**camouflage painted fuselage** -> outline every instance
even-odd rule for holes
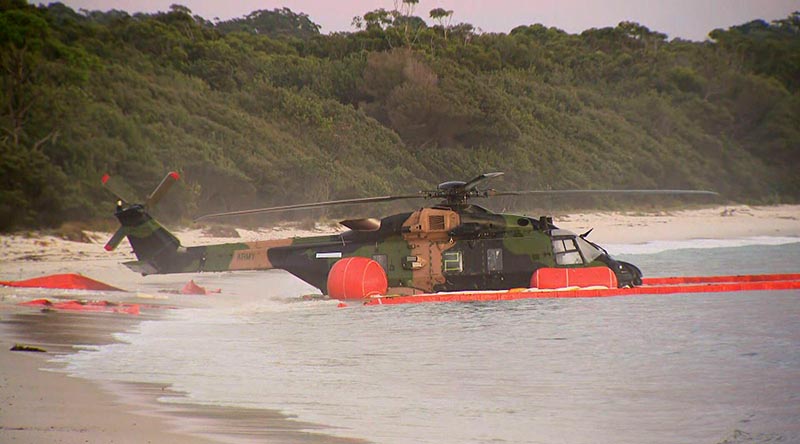
[[[372,223],[355,224],[358,228],[332,235],[190,247],[183,247],[178,240],[139,207],[119,208],[116,214],[139,260],[125,265],[144,274],[244,270],[283,269],[325,292],[329,270],[338,259],[354,256],[368,257],[378,262],[385,269],[391,293],[402,293],[467,290],[498,290],[529,286],[532,273],[540,267],[579,267],[608,266],[617,274],[620,285],[635,284],[636,272],[614,260],[598,247],[572,233],[558,229],[546,218],[539,219],[507,214],[497,214],[473,205],[427,207],[414,212],[394,215]]]

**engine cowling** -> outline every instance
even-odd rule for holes
[[[328,294],[331,298],[340,299],[359,299],[386,294],[388,287],[388,280],[384,269],[377,261],[364,257],[349,257],[338,260],[333,266],[328,274],[327,283]]]

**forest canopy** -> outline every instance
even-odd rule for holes
[[[416,1],[402,1],[400,10],[375,9],[353,19],[354,32],[323,34],[309,16],[286,9],[262,10],[229,21],[210,21],[177,4],[162,13],[132,15],[123,11],[75,11],[60,3],[34,7],[23,0],[0,0],[0,231],[57,225],[66,220],[86,220],[109,215],[114,200],[99,184],[104,172],[121,178],[133,196],[144,198],[168,171],[179,171],[185,180],[158,215],[175,220],[205,213],[281,204],[410,192],[489,171],[506,171],[504,184],[513,189],[602,188],[697,188],[717,190],[728,199],[758,203],[797,202],[800,194],[800,12],[772,22],[759,20],[711,32],[704,43],[673,39],[633,22],[572,34],[540,24],[516,27],[507,33],[482,33],[468,23],[454,23],[454,12],[438,8],[424,14]]]

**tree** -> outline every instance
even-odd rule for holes
[[[2,83],[3,89],[2,104],[3,130],[14,146],[19,146],[30,111],[42,93],[34,87],[36,80],[41,74],[41,67],[44,62],[42,54],[49,36],[49,28],[46,21],[35,13],[23,10],[8,10],[0,13],[0,66],[3,70]],[[37,146],[49,139],[51,134],[33,144]]]
[[[421,19],[413,15],[416,6],[419,2],[419,0],[394,0],[396,16],[394,22],[395,26],[400,25],[402,28],[402,34],[407,47],[411,47],[413,41],[415,42],[420,30],[425,26],[425,22]],[[414,38],[412,39],[411,34],[413,30]]]
[[[447,40],[447,32],[451,22],[453,14],[453,10],[446,10],[442,8],[435,8],[430,11],[429,15],[442,29],[444,39]]]
[[[734,199],[797,201],[800,197],[798,174],[800,102],[800,13],[773,22],[757,21],[713,32],[711,42],[668,41],[664,35],[632,22],[575,35],[539,24],[516,27],[508,33],[482,33],[467,22],[451,26],[452,11],[439,8],[429,11],[431,27],[413,13],[418,2],[397,0],[394,9],[369,11],[356,22],[359,31],[323,35],[308,17],[285,8],[254,13],[224,22],[211,23],[179,5],[155,14],[88,11],[75,12],[61,4],[35,7],[22,0],[0,0],[0,230],[51,226],[66,220],[107,216],[113,201],[99,185],[97,177],[106,171],[130,183],[131,195],[143,197],[167,170],[179,170],[188,181],[171,192],[177,202],[162,206],[158,217],[183,218],[208,211],[404,192],[432,186],[444,179],[503,169],[517,187],[633,187],[708,186]]]
[[[243,32],[280,38],[294,37],[302,39],[307,39],[320,35],[320,26],[314,22],[304,13],[296,13],[285,7],[280,9],[268,10],[256,10],[244,17],[216,23],[216,28],[224,33]]]

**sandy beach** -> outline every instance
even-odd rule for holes
[[[129,290],[121,293],[33,289],[18,289],[0,286],[0,366],[2,370],[0,405],[0,442],[29,443],[55,442],[64,443],[104,442],[111,443],[251,443],[260,442],[295,443],[354,443],[362,441],[335,437],[313,432],[321,426],[294,420],[276,411],[253,409],[215,407],[189,404],[171,405],[158,401],[162,396],[178,397],[182,394],[160,385],[101,382],[72,377],[61,371],[61,365],[50,361],[58,355],[75,352],[77,347],[96,346],[114,343],[114,333],[129,331],[143,320],[159,319],[164,310],[206,304],[207,300],[153,292],[141,293],[144,278],[120,264],[133,258],[126,241],[113,253],[102,248],[111,233],[88,232],[89,243],[74,242],[38,233],[0,236],[0,280],[18,280],[59,273],[78,273]],[[138,316],[113,313],[81,313],[57,312],[18,306],[20,302],[42,297],[50,299],[100,299],[118,303],[134,303],[147,305]],[[257,239],[317,235],[325,231],[279,228],[260,232],[241,230],[239,238],[212,237],[198,229],[175,231],[186,246]],[[172,283],[188,281],[191,277],[182,276],[175,279],[168,278],[159,286],[168,292],[181,288]],[[42,348],[46,353],[10,351],[15,344]]]
[[[146,408],[134,401],[134,390],[126,390],[126,401],[121,398],[121,391],[55,371],[45,371],[40,369],[54,367],[46,362],[53,354],[70,352],[72,343],[101,345],[111,340],[111,333],[136,320],[121,316],[84,316],[65,313],[10,313],[5,309],[0,324],[0,366],[3,370],[0,404],[0,438],[6,443],[83,443],[87,442],[146,443],[170,442],[179,443],[198,443],[215,442],[201,437],[175,433],[164,417],[142,414]],[[20,352],[9,351],[13,344],[20,342],[43,348],[48,353]],[[52,321],[58,317],[55,328]],[[155,397],[148,401],[154,403]]]
[[[303,443],[353,443],[357,442],[310,432],[318,426],[293,420],[278,412],[268,410],[162,403],[157,400],[163,397],[178,397],[182,395],[161,384],[139,384],[90,381],[70,376],[59,371],[60,366],[46,361],[57,355],[74,351],[73,346],[97,346],[113,342],[113,333],[133,328],[143,318],[118,314],[12,311],[6,309],[0,315],[0,366],[3,370],[0,404],[0,437],[4,443],[95,443],[252,443],[256,442]],[[11,346],[19,343],[44,349],[46,353],[10,351]],[[144,319],[154,319],[152,315],[144,314]]]
[[[20,443],[60,442],[169,443],[244,442],[361,442],[314,432],[315,425],[296,421],[276,411],[203,407],[170,406],[157,400],[162,396],[181,396],[166,387],[141,384],[99,383],[69,376],[50,360],[60,354],[75,352],[74,346],[110,344],[114,339],[113,333],[133,330],[141,320],[157,320],[166,306],[179,308],[210,302],[164,295],[156,299],[145,299],[159,277],[141,277],[119,263],[134,259],[125,241],[113,254],[102,249],[110,233],[87,233],[90,243],[73,242],[41,234],[0,236],[0,280],[16,280],[58,273],[80,273],[129,291],[117,294],[104,293],[100,296],[118,302],[147,303],[154,307],[137,316],[109,313],[78,314],[59,312],[43,312],[37,308],[17,306],[19,302],[41,296],[42,292],[0,287],[0,367],[2,371],[0,398],[0,441]],[[719,239],[767,236],[800,238],[800,206],[785,205],[766,207],[733,206],[651,213],[607,212],[555,215],[555,225],[581,233],[593,228],[591,239],[601,244],[641,243],[660,240]],[[257,231],[238,230],[239,238],[209,237],[200,229],[179,230],[175,232],[185,246],[320,234],[334,229],[330,226],[308,231],[285,228]],[[9,351],[17,343],[44,348],[46,353]],[[52,298],[79,298],[91,295],[53,291],[45,293]],[[185,276],[165,282],[165,286],[192,278]]]

